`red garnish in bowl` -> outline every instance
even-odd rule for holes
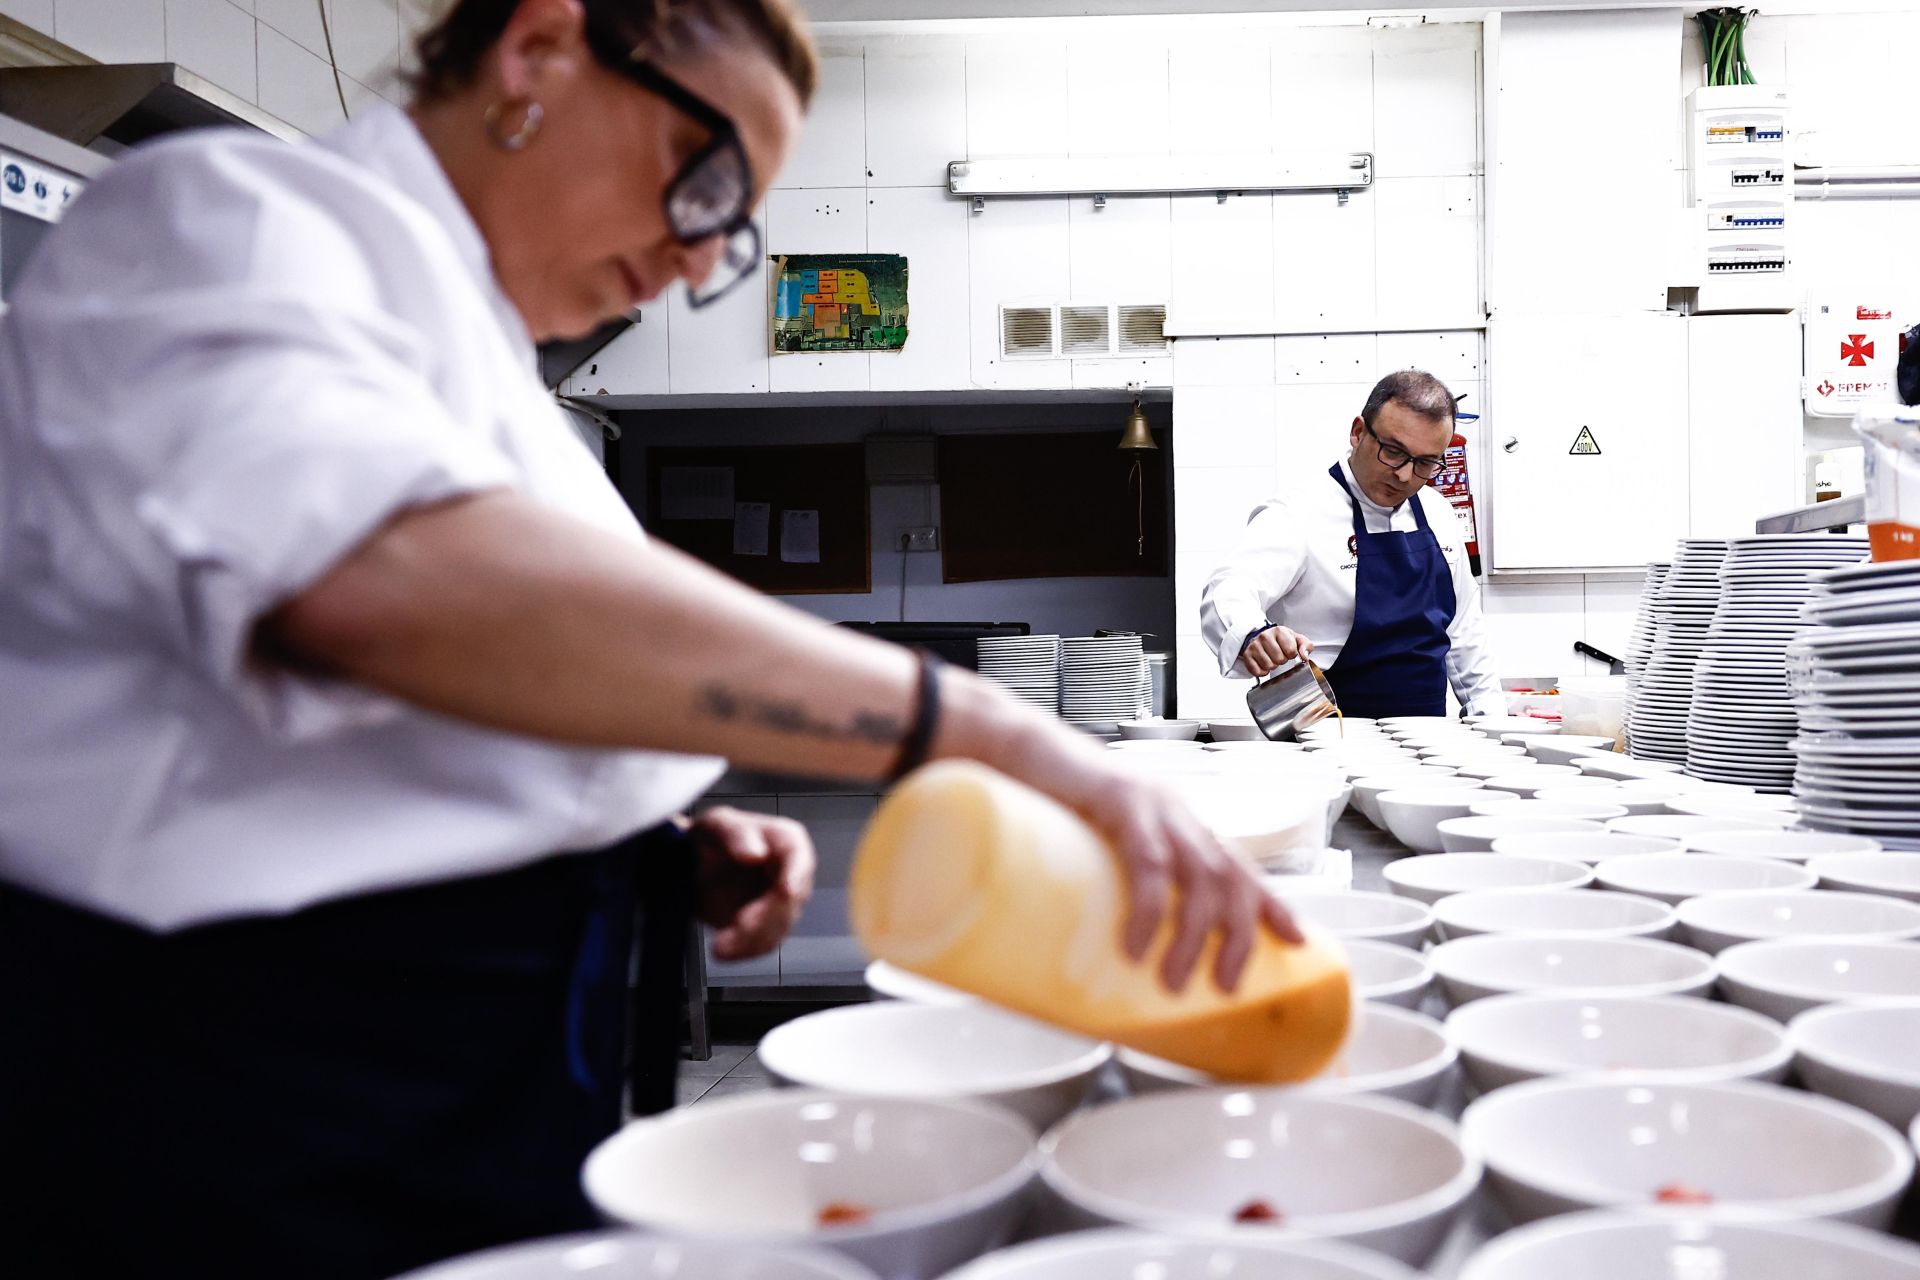
[[[1233,1222],[1238,1223],[1259,1223],[1280,1224],[1284,1222],[1284,1215],[1266,1200],[1255,1199],[1248,1202],[1239,1208],[1233,1215]]]

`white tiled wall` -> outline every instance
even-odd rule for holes
[[[342,122],[341,95],[345,96],[349,111],[381,98],[402,102],[406,93],[399,73],[404,40],[425,26],[445,0],[326,0],[328,23],[323,26],[319,0],[0,0],[0,11],[104,63],[175,61],[229,92],[309,133],[324,133]],[[342,78],[337,90],[328,61],[327,27]]]

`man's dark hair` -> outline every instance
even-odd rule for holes
[[[1382,408],[1389,402],[1394,402],[1420,417],[1452,423],[1456,413],[1456,399],[1436,377],[1424,371],[1409,369],[1394,372],[1380,379],[1369,394],[1361,413],[1362,420],[1369,428],[1373,427]]]

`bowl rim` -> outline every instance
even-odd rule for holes
[[[1378,1003],[1357,1015],[1364,1020],[1382,1016],[1389,1022],[1398,1022],[1435,1037],[1438,1046],[1413,1064],[1369,1075],[1356,1074],[1333,1080],[1312,1078],[1287,1084],[1251,1085],[1222,1081],[1183,1066],[1125,1046],[1116,1046],[1115,1057],[1125,1071],[1136,1071],[1156,1079],[1190,1087],[1271,1091],[1332,1096],[1376,1095],[1444,1073],[1457,1062],[1460,1048],[1443,1021],[1418,1011]]]
[[[1841,890],[1808,890],[1749,889],[1723,891],[1699,895],[1689,899],[1675,908],[1682,925],[1742,941],[1759,941],[1783,938],[1855,938],[1881,940],[1912,940],[1920,937],[1920,903],[1882,895]],[[1897,916],[1902,908],[1911,920],[1911,925],[1889,930],[1881,929],[1852,932],[1761,934],[1735,933],[1730,922],[1715,923],[1697,918],[1726,901],[1791,896],[1808,896],[1818,901],[1894,908]]]
[[[1635,1072],[1665,1081],[1700,1082],[1743,1079],[1777,1069],[1784,1071],[1792,1061],[1794,1051],[1782,1027],[1773,1019],[1745,1007],[1682,995],[1586,994],[1556,989],[1539,991],[1505,993],[1465,1004],[1451,1013],[1446,1021],[1455,1032],[1463,1058],[1473,1057],[1513,1069],[1534,1072],[1536,1078],[1616,1077],[1616,1072],[1567,1070],[1563,1067],[1468,1047],[1472,1021],[1488,1019],[1503,1009],[1548,1004],[1657,1005],[1744,1024],[1768,1035],[1771,1045],[1765,1052],[1713,1065],[1687,1068],[1645,1068]]]
[[[1812,855],[1797,864],[1814,876],[1821,885],[1830,882],[1844,890],[1893,896],[1920,893],[1920,880],[1911,883],[1859,878],[1855,873],[1843,872],[1829,876],[1827,870],[1813,864],[1826,863],[1830,867],[1836,859],[1877,859],[1877,866],[1920,866],[1920,859],[1906,862],[1915,855],[1885,850],[1873,851],[1860,850]],[[1766,861],[1787,861],[1782,859],[1762,859]]]
[[[1441,1138],[1459,1158],[1459,1167],[1441,1183],[1414,1196],[1374,1208],[1312,1216],[1304,1229],[1315,1235],[1345,1237],[1403,1226],[1457,1208],[1480,1186],[1484,1163],[1464,1146],[1458,1125],[1428,1110],[1400,1100],[1373,1094],[1214,1088],[1159,1093],[1085,1109],[1067,1117],[1040,1139],[1039,1180],[1054,1194],[1071,1204],[1111,1219],[1158,1231],[1162,1225],[1198,1221],[1155,1210],[1118,1197],[1089,1188],[1059,1169],[1058,1152],[1062,1143],[1090,1123],[1109,1121],[1120,1110],[1172,1105],[1196,1098],[1236,1094],[1269,1097],[1281,1105],[1292,1107],[1374,1110]]]
[[[1053,1275],[1051,1268],[1058,1260],[1088,1251],[1088,1246],[1151,1244],[1245,1249],[1254,1253],[1329,1262],[1349,1268],[1354,1275],[1373,1280],[1420,1280],[1420,1274],[1392,1257],[1340,1240],[1293,1233],[1290,1229],[1265,1227],[1258,1233],[1230,1228],[1208,1231],[1113,1226],[1046,1236],[1018,1243],[971,1260],[943,1276],[940,1280],[997,1280],[1006,1264],[1033,1264],[1023,1273],[1036,1276]]]
[[[1589,943],[1630,945],[1639,950],[1651,945],[1702,967],[1699,972],[1679,977],[1630,983],[1538,988],[1494,988],[1494,995],[1542,991],[1569,995],[1586,994],[1678,995],[1692,989],[1710,989],[1720,976],[1718,957],[1667,940],[1641,936],[1605,936],[1527,932],[1510,932],[1473,935],[1441,942],[1427,952],[1437,980],[1462,982],[1477,987],[1486,987],[1484,982],[1468,979],[1456,971],[1450,974],[1445,963],[1466,952],[1504,946],[1520,941],[1581,945]]]
[[[1744,985],[1758,992],[1794,999],[1814,1000],[1823,1003],[1867,1004],[1909,999],[1901,996],[1853,995],[1813,986],[1783,984],[1764,978],[1729,970],[1728,959],[1739,960],[1765,950],[1790,950],[1837,946],[1891,947],[1912,950],[1916,960],[1920,960],[1920,940],[1886,938],[1867,935],[1799,935],[1757,939],[1735,943],[1714,956],[1719,977]]]
[[[1571,892],[1580,901],[1625,899],[1635,903],[1643,903],[1657,910],[1652,919],[1638,924],[1585,928],[1554,929],[1538,927],[1526,930],[1477,930],[1481,933],[1523,932],[1550,936],[1609,937],[1638,937],[1673,929],[1678,917],[1675,906],[1642,895],[1601,889],[1536,888],[1532,889],[1475,890],[1447,895],[1433,905],[1436,925],[1460,927],[1460,922],[1448,917],[1483,899],[1514,898],[1529,895],[1552,897]],[[1459,903],[1458,899],[1474,899],[1473,903]],[[1446,909],[1453,904],[1451,913]]]
[[[718,1237],[753,1243],[811,1240],[823,1246],[886,1237],[962,1217],[1019,1194],[1039,1176],[1040,1161],[1035,1130],[1023,1117],[1000,1105],[957,1098],[909,1098],[806,1089],[786,1089],[747,1094],[633,1120],[597,1143],[581,1166],[580,1185],[591,1205],[609,1221],[655,1233],[706,1239]],[[828,1228],[729,1226],[702,1229],[627,1218],[602,1193],[612,1163],[624,1147],[671,1128],[687,1128],[720,1110],[726,1113],[798,1108],[822,1103],[865,1104],[929,1108],[964,1113],[1025,1136],[1026,1149],[1016,1164],[969,1190],[927,1204],[874,1211],[867,1221]]]
[[[1356,943],[1391,954],[1394,958],[1406,957],[1416,964],[1415,971],[1406,978],[1367,989],[1356,982],[1354,990],[1364,1002],[1380,1002],[1391,996],[1399,995],[1431,985],[1434,979],[1433,965],[1425,952],[1370,938],[1351,937],[1342,939],[1342,944],[1350,954]]]
[[[1915,1153],[1890,1124],[1854,1106],[1820,1095],[1773,1084],[1734,1080],[1702,1082],[1669,1079],[1644,1073],[1610,1073],[1605,1078],[1583,1075],[1525,1081],[1498,1089],[1477,1098],[1464,1109],[1460,1123],[1462,1145],[1480,1157],[1486,1168],[1559,1199],[1585,1204],[1588,1198],[1557,1178],[1520,1177],[1511,1167],[1491,1157],[1483,1137],[1488,1115],[1501,1106],[1518,1106],[1537,1095],[1639,1089],[1742,1095],[1784,1106],[1815,1111],[1874,1140],[1893,1167],[1848,1189],[1761,1201],[1733,1201],[1728,1203],[1806,1216],[1827,1217],[1858,1209],[1905,1191],[1915,1172]],[[1633,1207],[1637,1202],[1623,1201],[1597,1207]]]
[[[1433,885],[1424,885],[1406,879],[1409,868],[1434,870],[1433,864],[1429,861],[1424,869],[1415,865],[1431,859],[1489,859],[1519,863],[1533,863],[1571,870],[1578,873],[1575,879],[1545,884],[1479,886],[1472,892],[1509,892],[1521,889],[1566,890],[1584,888],[1595,879],[1592,868],[1583,863],[1532,855],[1511,855],[1482,851],[1458,851],[1428,854],[1417,854],[1391,861],[1382,869],[1382,876],[1390,884],[1404,884],[1411,889],[1433,889]],[[1452,896],[1468,890],[1454,890],[1443,896]]]
[[[876,1280],[871,1269],[842,1253],[816,1246],[784,1245],[728,1237],[656,1233],[624,1225],[535,1238],[478,1250],[407,1271],[393,1280],[455,1280],[470,1273],[474,1266],[490,1262],[504,1264],[565,1254],[573,1250],[611,1245],[667,1248],[732,1249],[773,1262],[803,1264],[813,1268],[808,1277],[786,1276],[783,1280]],[[632,1274],[627,1264],[607,1272],[609,1277]]]
[[[1544,1240],[1577,1239],[1619,1229],[1667,1233],[1682,1225],[1698,1223],[1721,1229],[1777,1236],[1792,1236],[1883,1258],[1912,1262],[1917,1257],[1909,1243],[1857,1224],[1818,1218],[1786,1219],[1766,1217],[1727,1208],[1696,1208],[1681,1212],[1655,1209],[1593,1209],[1554,1215],[1504,1233],[1478,1248],[1462,1269],[1457,1280],[1493,1280],[1517,1258],[1523,1258]]]
[[[926,1004],[943,1003],[949,1005],[978,1001],[982,998],[959,989],[948,987],[883,959],[873,959],[863,970],[863,979],[871,990],[882,1000],[894,1002],[908,1002]],[[954,998],[943,1001],[926,999],[919,995],[901,994],[885,985],[895,974],[903,975],[919,983],[925,983],[952,992]],[[879,985],[874,982],[876,975],[883,980]]]
[[[1756,828],[1727,831],[1703,831],[1686,838],[1689,851],[1715,856],[1767,857],[1777,861],[1806,862],[1816,857],[1842,856],[1873,852],[1887,852],[1884,848],[1877,850],[1832,850],[1822,853],[1795,854],[1791,853],[1757,854],[1747,850],[1734,853],[1695,847],[1698,842],[1716,842],[1722,837],[1741,839],[1784,836],[1803,841],[1818,839],[1872,839],[1845,832],[1822,831],[1813,829]]]
[[[836,1006],[806,1014],[775,1026],[759,1041],[755,1051],[773,1076],[792,1085],[828,1092],[857,1092],[863,1095],[893,1098],[939,1098],[1003,1094],[1050,1087],[1096,1072],[1113,1056],[1113,1045],[1030,1019],[987,1000],[942,1005],[912,1001],[890,1000]],[[787,1039],[815,1031],[823,1023],[871,1021],[935,1021],[941,1018],[1003,1020],[1029,1023],[1044,1031],[1088,1046],[1071,1058],[1049,1067],[1026,1071],[993,1082],[928,1092],[898,1091],[892,1087],[846,1090],[781,1067],[767,1052],[771,1043],[777,1056]],[[807,1032],[791,1032],[787,1029],[808,1023]]]
[[[1912,1090],[1920,1090],[1920,1067],[1892,1068],[1809,1041],[1821,1023],[1852,1017],[1871,1017],[1885,1015],[1888,1011],[1911,1013],[1920,1018],[1920,996],[1914,997],[1893,997],[1870,1003],[1832,1003],[1807,1009],[1794,1016],[1786,1026],[1786,1035],[1798,1058],[1805,1058],[1831,1069]]]
[[[1661,848],[1637,853],[1618,853],[1615,857],[1635,857],[1684,852],[1685,845],[1670,837],[1619,833],[1609,830],[1605,822],[1596,822],[1597,830],[1572,830],[1553,832],[1524,832],[1515,834],[1522,838],[1546,837],[1550,838],[1579,837],[1597,845],[1601,842],[1594,837],[1604,838],[1609,843],[1608,847],[1617,847],[1620,841],[1657,840],[1665,842]],[[1554,856],[1542,854],[1513,855],[1514,856]],[[1496,841],[1508,837],[1496,837]]]
[[[1534,797],[1508,792],[1514,799],[1505,801],[1499,799],[1497,794],[1504,790],[1494,784],[1497,780],[1489,780],[1487,785],[1490,792],[1496,793],[1479,802],[1473,809],[1488,808],[1488,812],[1472,812],[1471,816],[1494,817],[1541,817],[1593,822],[1602,826],[1615,817],[1630,816],[1630,810],[1624,805],[1603,803],[1598,801],[1541,801]],[[1545,813],[1530,809],[1514,812],[1515,805],[1529,805],[1548,806],[1565,810],[1588,810],[1583,813],[1577,812]]]
[[[1715,856],[1711,858],[1676,848],[1661,852],[1627,855],[1606,859],[1594,864],[1595,882],[1605,888],[1648,896],[1656,896],[1653,890],[1631,888],[1605,883],[1606,878],[1601,869],[1609,866],[1621,869],[1658,864],[1709,865],[1724,863],[1790,870],[1806,878],[1806,882],[1795,886],[1774,886],[1757,892],[1801,892],[1813,890],[1819,879],[1803,866],[1789,861],[1757,857]],[[1688,899],[1712,892],[1744,892],[1749,890],[1703,890],[1688,895]],[[1663,888],[1658,892],[1673,892],[1671,888]]]

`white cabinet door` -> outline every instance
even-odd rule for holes
[[[960,389],[971,384],[968,257],[969,203],[939,187],[871,188],[868,193],[868,243],[872,252],[902,254],[908,259],[908,336],[903,350],[869,356],[870,386],[875,391]]]
[[[789,254],[864,253],[868,250],[868,197],[864,187],[776,190],[767,200],[767,253],[773,260]],[[775,353],[769,356],[770,389],[775,392],[864,391],[869,388],[869,354],[861,352]]]
[[[641,308],[639,320],[570,374],[562,390],[567,396],[586,397],[601,395],[665,394],[669,389],[669,347],[670,305],[664,297]]]
[[[1492,566],[1502,570],[1630,568],[1669,557],[1676,539],[1687,534],[1689,489],[1686,320],[1676,315],[1651,314],[1608,317],[1554,315],[1500,316],[1490,328],[1493,412],[1487,443]]]
[[[1802,502],[1802,413],[1800,399],[1800,323],[1796,314],[1695,316],[1688,318],[1690,386],[1690,537],[1721,538],[1753,535],[1758,518],[1788,509]]]

